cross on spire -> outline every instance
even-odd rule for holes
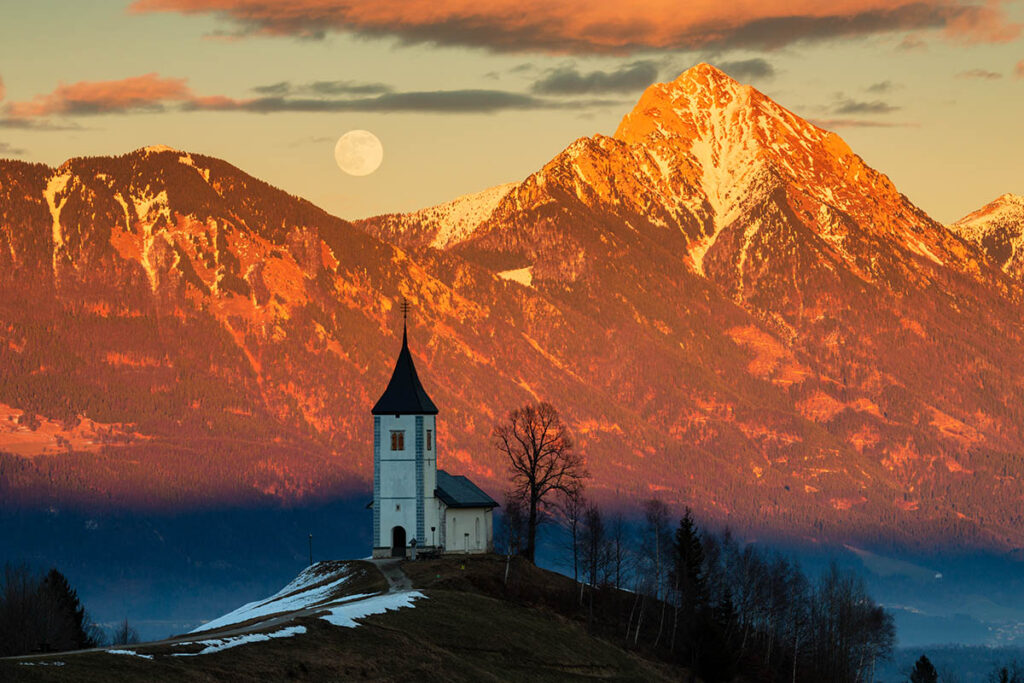
[[[403,330],[404,332],[407,324],[407,320],[409,307],[409,303],[407,299],[403,297],[401,304],[401,308],[403,316]]]

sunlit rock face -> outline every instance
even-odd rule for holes
[[[948,227],[951,231],[980,248],[1005,272],[1018,280],[1024,279],[1024,195],[1004,194],[983,207],[969,214]]]
[[[4,499],[38,503],[57,487],[67,499],[181,507],[213,500],[295,501],[366,489],[372,466],[371,431],[365,417],[399,349],[397,300],[411,301],[410,341],[423,384],[446,416],[437,465],[452,463],[499,498],[506,472],[489,436],[508,408],[547,399],[562,412],[588,459],[590,496],[608,502],[660,497],[674,505],[690,505],[709,521],[803,539],[1016,547],[1024,542],[1015,504],[1023,497],[1018,455],[1024,446],[1024,348],[1020,284],[992,257],[928,217],[840,139],[703,64],[646,91],[613,135],[578,139],[528,178],[417,212],[347,223],[212,158],[166,149],[146,149],[118,158],[74,159],[57,169],[0,161],[0,364],[0,403],[46,427],[17,432],[41,447],[49,432],[70,434],[59,458],[0,457]],[[111,426],[108,442],[88,451],[75,420]]]

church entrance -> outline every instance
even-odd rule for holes
[[[406,557],[406,532],[403,526],[395,526],[392,530],[392,542],[391,557]]]

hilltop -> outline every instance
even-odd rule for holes
[[[680,671],[625,651],[619,644],[588,634],[586,624],[561,616],[551,607],[576,596],[575,584],[568,578],[516,562],[512,589],[503,585],[504,559],[491,556],[404,563],[413,586],[388,589],[388,583],[377,567],[367,562],[325,562],[310,567],[275,596],[245,606],[186,635],[171,640],[118,648],[16,661],[0,661],[0,678],[15,681],[98,681],[144,679],[177,680],[244,679],[303,680],[354,679],[448,681],[511,680],[588,680],[596,678],[643,681],[676,680]]]

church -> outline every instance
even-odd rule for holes
[[[436,428],[437,409],[420,382],[409,350],[406,326],[403,320],[402,346],[390,381],[372,410],[374,435],[373,558],[404,557],[418,552],[435,553],[484,553],[493,551],[492,511],[498,504],[466,477],[453,475],[437,468],[438,442]]]

